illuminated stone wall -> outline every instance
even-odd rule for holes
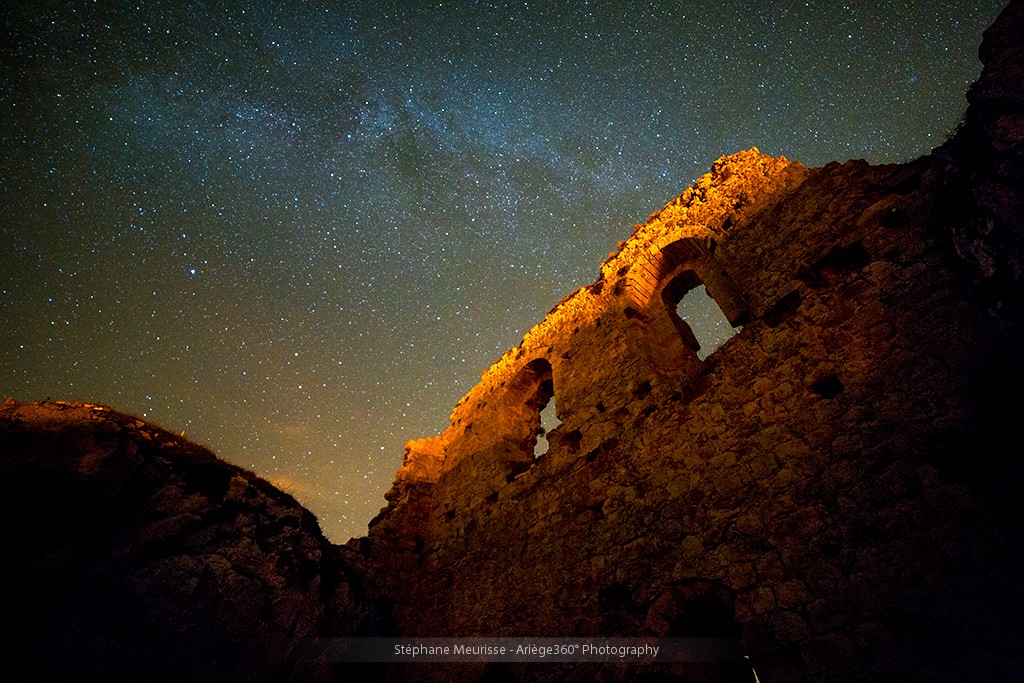
[[[736,633],[762,680],[1004,680],[1023,665],[1009,643],[1020,642],[1020,507],[1010,483],[1020,472],[1014,412],[1020,398],[1000,398],[1021,379],[1018,349],[1022,92],[998,84],[1021,79],[1021,50],[987,45],[982,54],[998,55],[973,91],[972,108],[992,93],[1017,100],[1009,112],[984,116],[933,155],[904,165],[873,167],[859,160],[813,169],[751,150],[718,159],[710,172],[635,231],[601,267],[599,280],[569,296],[489,369],[453,410],[450,428],[432,438],[411,442],[385,509],[370,527],[371,594],[393,601],[399,632],[418,635],[718,635],[710,630]],[[702,362],[675,305],[687,290],[703,284],[740,332]],[[552,392],[561,425],[548,435],[549,451],[533,458],[540,411]],[[1020,5],[1013,5],[986,39],[1011,41],[1022,27]],[[979,139],[1002,154],[998,172],[980,176]],[[527,681],[555,674],[513,668],[510,673]]]

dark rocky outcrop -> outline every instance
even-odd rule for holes
[[[955,182],[943,205],[954,223],[952,234],[958,252],[977,274],[979,283],[983,285],[991,307],[1002,315],[1019,319],[1022,304],[1021,293],[1024,289],[1024,198],[1020,189],[1024,183],[1024,29],[1024,4],[1012,1],[985,34],[979,55],[986,68],[968,93],[969,107],[955,136],[936,156],[950,165],[946,169]]]
[[[375,629],[376,613],[360,596],[360,557],[349,548],[333,546],[323,537],[313,516],[287,495],[251,473],[223,462],[204,448],[130,416],[98,406],[57,402],[23,404],[8,400],[0,409],[0,512],[5,560],[0,565],[3,657],[0,672],[6,680],[71,680],[266,681],[324,679],[329,672],[298,660],[308,638],[327,635],[350,635]]]

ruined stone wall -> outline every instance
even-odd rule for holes
[[[961,235],[973,209],[947,210],[956,197],[976,196],[955,143],[931,156],[903,166],[875,167],[854,161],[813,170],[751,150],[720,159],[708,174],[635,231],[601,267],[601,279],[564,299],[521,342],[495,363],[453,411],[450,428],[434,438],[411,442],[386,508],[370,527],[369,553],[376,596],[391,599],[400,632],[418,635],[701,635],[738,634],[762,680],[1010,680],[1024,668],[1020,656],[1022,589],[1016,577],[1020,554],[1019,505],[1002,485],[1019,472],[1019,441],[1005,403],[991,400],[1001,382],[1015,383],[1021,373],[1011,359],[1020,340],[1011,310],[993,311],[979,259],[966,258]],[[682,293],[702,283],[741,332],[701,362],[692,335],[673,310]],[[552,391],[560,423],[544,456],[533,458],[540,409]],[[522,680],[593,676],[548,668],[509,670]],[[1002,237],[1021,235],[1012,210],[1001,223]],[[1003,14],[1018,27],[999,35],[1021,35],[1019,3]],[[1021,64],[1001,61],[1001,72],[1020,81]],[[1017,208],[1022,187],[1002,184]],[[468,667],[452,676],[472,679],[483,671]],[[1020,143],[1000,152],[1020,161]]]
[[[0,404],[0,503],[7,560],[0,568],[6,677],[92,680],[695,681],[752,680],[749,664],[611,665],[357,665],[310,657],[311,639],[356,636],[696,636],[737,638],[761,681],[1018,681],[1024,678],[1024,517],[1022,432],[1024,359],[1024,0],[1014,0],[985,36],[983,76],[969,93],[970,107],[956,136],[930,155],[908,164],[878,167],[855,161],[813,169],[751,149],[721,159],[697,183],[635,230],[601,266],[599,280],[565,298],[459,402],[444,433],[410,442],[385,508],[371,524],[369,536],[343,548],[327,543],[310,512],[263,480],[164,430],[100,406],[56,402]],[[675,308],[684,295],[704,285],[739,333],[709,355]],[[547,435],[548,452],[535,458],[542,408],[553,400],[561,424]]]

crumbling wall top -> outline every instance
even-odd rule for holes
[[[719,244],[727,240],[730,229],[742,223],[746,213],[758,210],[760,200],[796,186],[807,176],[807,168],[782,156],[774,158],[754,148],[722,157],[689,188],[635,228],[634,233],[602,264],[598,280],[566,296],[536,325],[525,334],[522,342],[505,353],[482,374],[480,382],[460,400],[451,413],[449,428],[436,437],[409,442],[403,464],[396,476],[396,483],[407,481],[434,481],[468,454],[487,449],[494,442],[493,435],[503,429],[502,405],[514,379],[527,364],[542,358],[554,368],[556,394],[560,393],[565,364],[595,366],[612,361],[623,362],[623,353],[613,348],[623,340],[608,331],[608,320],[631,317],[633,310],[645,310],[665,270],[681,261],[680,251],[692,250],[694,258],[709,256]],[[598,335],[608,346],[573,339],[580,331],[600,328],[603,319],[607,325]]]

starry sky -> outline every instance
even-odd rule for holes
[[[440,432],[457,400],[564,295],[597,279],[599,263],[649,215],[683,190],[719,156],[754,146],[814,165],[857,157],[878,163],[910,160],[941,143],[965,110],[964,92],[980,71],[976,48],[1004,2],[730,2],[248,2],[3,0],[0,14],[0,398],[82,400],[110,405],[180,432],[286,489],[312,510],[335,542],[364,533],[400,463],[404,441]]]

